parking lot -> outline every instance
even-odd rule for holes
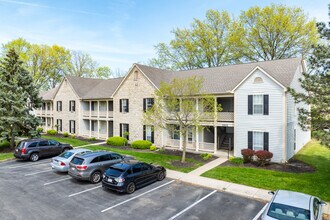
[[[14,160],[0,163],[0,219],[103,219],[212,219],[241,220],[253,219],[258,212],[262,209],[264,203],[250,199],[210,189],[193,186],[185,184],[169,179],[158,182],[138,190],[134,193],[129,195],[116,193],[102,188],[101,184],[91,184],[87,182],[76,181],[66,174],[54,173],[50,167],[50,159],[44,159],[37,162],[19,161]]]

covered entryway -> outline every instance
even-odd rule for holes
[[[234,141],[234,128],[232,127],[222,126],[218,126],[217,129],[217,149],[219,150],[221,149],[233,151]]]

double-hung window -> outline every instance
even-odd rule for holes
[[[57,119],[57,131],[62,132],[62,119]]]
[[[69,101],[69,110],[70,112],[74,112],[75,110],[75,102],[76,101],[73,100]]]
[[[248,115],[269,115],[269,95],[259,94],[256,94],[252,95],[248,95]]]
[[[126,138],[128,141],[129,139],[129,124],[121,123],[120,124],[120,136]]]
[[[57,111],[62,111],[62,101],[57,101]]]
[[[143,101],[143,110],[146,111],[152,107],[154,103],[154,98],[144,98]]]
[[[127,99],[120,99],[120,112],[129,112],[129,100]]]
[[[74,120],[70,120],[69,123],[69,132],[73,134],[76,133],[75,130],[76,126],[75,128],[75,121]]]
[[[259,114],[263,114],[263,95],[253,95],[253,114],[255,115]]]
[[[154,141],[154,127],[150,125],[144,125],[143,128],[144,133],[143,134],[143,139],[146,140],[147,140],[153,143]]]
[[[254,131],[253,134],[253,150],[257,151],[259,150],[263,150],[263,144],[264,140],[263,136],[263,132]]]

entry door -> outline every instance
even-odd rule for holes
[[[108,136],[111,137],[113,136],[113,121],[109,121],[109,127],[108,132]]]

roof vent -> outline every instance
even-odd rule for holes
[[[256,77],[254,80],[254,84],[258,84],[263,83],[263,79],[260,77]]]

